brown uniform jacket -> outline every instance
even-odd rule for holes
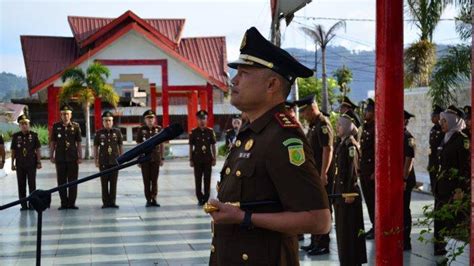
[[[191,154],[193,162],[212,162],[213,156],[211,150],[211,146],[216,143],[216,136],[213,129],[205,128],[202,131],[199,127],[194,129],[193,129],[189,137],[189,143],[192,147],[192,154]]]
[[[429,150],[428,167],[428,171],[435,171],[438,165],[438,157],[437,150],[438,148],[441,144],[444,137],[444,133],[443,133],[440,125],[436,124],[431,128],[430,133],[429,146],[430,152]]]
[[[320,181],[311,149],[299,125],[286,114],[283,104],[279,104],[253,122],[242,127],[232,148],[223,166],[218,194],[218,199],[222,202],[236,202],[270,200],[279,202],[278,206],[261,206],[252,210],[254,213],[261,212],[266,213],[271,212],[290,211],[294,212],[315,210],[328,208],[327,195]],[[211,250],[210,265],[299,265],[298,241],[296,235],[285,235],[281,233],[260,228],[243,229],[236,225],[215,224]]]
[[[374,120],[370,122],[365,122],[362,129],[362,133],[360,139],[360,165],[359,163],[361,177],[365,177],[365,178],[369,177],[374,173],[375,169],[375,125]]]
[[[358,144],[353,136],[351,136],[341,141],[337,148],[335,156],[336,170],[336,176],[334,182],[334,194],[358,192],[357,181],[358,174],[359,168],[358,170],[359,149]],[[334,203],[342,203],[338,201],[337,201]]]
[[[160,133],[163,129],[159,126],[154,126],[151,128],[145,125],[143,125],[138,129],[136,143],[141,143],[147,140],[155,135]],[[160,163],[162,159],[163,154],[161,154],[161,151],[160,146],[162,145],[157,145],[153,151],[151,155],[151,159],[150,162],[153,162]]]
[[[462,132],[455,132],[450,138],[447,143],[442,144],[438,149],[439,170],[437,179],[435,185],[435,196],[443,198],[449,198],[454,192],[455,188],[460,188],[465,191],[469,190],[470,186],[470,142],[468,137]]]
[[[79,124],[71,121],[67,126],[64,126],[62,122],[55,123],[52,128],[51,141],[56,141],[55,159],[57,163],[68,162],[76,162],[78,159],[78,148],[81,147],[76,145],[77,142],[81,142],[81,132]]]
[[[97,131],[94,140],[94,144],[98,149],[99,164],[102,166],[116,165],[116,159],[120,154],[120,148],[123,144],[122,135],[119,129],[113,128],[109,130],[104,128]]]
[[[41,146],[37,133],[30,131],[24,134],[20,131],[12,135],[11,150],[15,151],[16,166],[29,167],[36,167],[37,161],[37,156],[36,152]]]
[[[416,148],[415,140],[412,134],[406,129],[405,128],[404,135],[404,160],[405,158],[406,157],[415,158],[415,146]],[[415,177],[414,163],[413,166],[406,181],[406,185],[408,188],[412,188],[416,186],[416,175]]]
[[[327,117],[321,114],[317,117],[315,122],[311,124],[307,133],[307,137],[310,143],[313,153],[318,172],[321,172],[322,165],[322,161],[323,149],[325,146],[329,146],[333,145],[333,137],[334,133],[331,125]]]

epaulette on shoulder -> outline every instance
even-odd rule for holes
[[[277,112],[275,115],[276,120],[277,120],[281,127],[286,128],[299,128],[299,124],[290,116],[285,113]]]
[[[75,126],[79,127],[79,123],[78,123],[74,121],[72,121],[72,125]]]

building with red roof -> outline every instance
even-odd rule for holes
[[[120,96],[142,95],[146,105],[162,115],[162,125],[166,127],[169,123],[170,100],[178,99],[187,104],[188,118],[188,130],[196,124],[194,113],[203,108],[209,112],[210,127],[214,123],[213,104],[222,104],[227,87],[226,37],[206,37],[182,38],[185,19],[142,19],[131,11],[127,11],[117,18],[102,18],[69,16],[68,20],[73,37],[32,36],[21,36],[21,43],[25,64],[30,95],[37,95],[41,102],[48,102],[48,124],[50,128],[59,118],[59,105],[57,96],[62,86],[61,76],[66,69],[77,67],[85,70],[90,63],[97,61],[107,66],[112,73],[107,82],[112,85]],[[97,98],[94,105],[95,115],[95,128],[101,128],[101,101]],[[122,84],[131,84],[132,88],[120,90]]]

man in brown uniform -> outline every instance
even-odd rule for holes
[[[226,146],[230,149],[235,141],[235,139],[240,129],[242,124],[242,120],[240,115],[238,114],[232,116],[232,128],[227,130],[225,133],[225,136]]]
[[[109,111],[105,111],[102,116],[103,122],[103,128],[97,131],[94,140],[94,151],[95,165],[102,171],[113,167],[117,165],[116,159],[123,153],[122,145],[123,145],[121,130],[113,127],[113,114]],[[103,204],[102,208],[120,208],[116,203],[116,195],[118,171],[101,177],[102,197]]]
[[[315,95],[313,94],[296,102],[300,110],[301,115],[309,124],[309,129],[306,136],[312,149],[317,169],[320,174],[321,182],[325,187],[328,194],[332,193],[334,170],[334,165],[332,164],[333,152],[333,144],[334,131],[328,118],[321,113],[317,104],[315,101]],[[308,252],[309,255],[319,255],[328,254],[330,250],[329,249],[330,238],[328,234],[321,235],[311,235],[311,242],[309,246],[303,246],[302,249]]]
[[[158,191],[158,179],[160,166],[164,165],[163,164],[164,156],[164,148],[163,144],[160,144],[152,151],[151,156],[151,160],[140,165],[144,184],[144,192],[146,200],[147,200],[146,207],[160,207],[160,204],[157,203],[156,199]],[[138,129],[137,138],[136,142],[141,143],[161,132],[162,128],[155,124],[156,116],[152,110],[148,110],[142,115],[146,124]]]
[[[21,115],[17,120],[20,127],[20,131],[13,134],[11,143],[12,161],[12,171],[17,171],[17,177],[19,196],[20,199],[26,197],[26,185],[28,182],[28,186],[30,194],[36,189],[36,170],[41,168],[41,156],[40,149],[41,145],[37,133],[30,131],[30,121],[26,115]],[[28,210],[26,202],[22,202],[20,211]],[[33,209],[31,205],[29,209]]]
[[[374,113],[375,104],[373,100],[369,98],[364,112],[364,122],[360,139],[360,148],[361,154],[359,159],[360,177],[361,186],[365,202],[367,207],[370,220],[372,224],[372,228],[365,235],[366,239],[375,239],[375,233],[374,229],[375,221],[375,157],[375,111]]]
[[[428,170],[430,178],[431,190],[434,194],[434,183],[435,185],[437,174],[438,176],[439,165],[437,152],[438,148],[441,144],[444,137],[440,123],[440,113],[444,110],[440,106],[436,105],[433,107],[433,111],[431,115],[431,119],[433,124],[433,126],[430,131],[429,148],[430,149],[429,153],[428,162]],[[436,202],[436,197],[435,200]]]
[[[241,45],[239,60],[228,65],[239,71],[232,80],[231,104],[247,114],[250,122],[244,125],[238,135],[236,142],[223,166],[217,200],[211,199],[209,203],[218,207],[218,211],[211,213],[214,222],[210,261],[210,265],[299,265],[297,233],[325,234],[329,231],[331,222],[326,193],[318,173],[311,149],[300,126],[285,111],[284,102],[296,77],[311,77],[313,72],[298,62],[285,51],[266,40],[253,26],[246,33]],[[250,202],[256,205],[252,208],[242,209],[224,202]],[[264,204],[263,201],[270,201],[274,204]]]
[[[72,115],[72,108],[67,104],[62,106],[60,110],[61,114],[61,121],[54,124],[50,138],[50,159],[52,163],[57,165],[56,166],[58,185],[62,185],[69,182],[76,181],[78,177],[78,166],[82,161],[81,132],[79,124],[75,122],[71,121]],[[77,186],[73,186],[66,189],[62,189],[59,191],[61,202],[59,210],[70,209],[79,209],[75,204],[77,196]]]
[[[409,122],[410,118],[415,117],[414,115],[404,110],[404,120],[405,125],[404,132],[404,177],[404,193],[403,197],[404,201],[404,251],[411,250],[411,237],[412,219],[410,206],[411,200],[411,194],[413,189],[416,185],[416,179],[414,167],[415,148],[416,146],[415,139],[412,134],[408,131],[407,126]]]
[[[0,133],[0,159],[1,157],[0,162],[0,169],[3,169],[4,167],[6,156],[6,154],[4,144],[4,140],[2,135]]]
[[[210,192],[210,187],[212,168],[216,163],[216,136],[213,129],[207,127],[207,118],[208,112],[201,110],[196,113],[198,120],[198,127],[192,130],[189,139],[190,166],[194,168],[195,184],[195,191],[198,202],[198,205],[202,205],[209,200]],[[204,177],[204,194],[202,191],[202,180]]]

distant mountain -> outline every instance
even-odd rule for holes
[[[0,75],[0,102],[10,102],[10,99],[15,98],[22,98],[28,96],[28,87],[26,78],[10,73],[2,72]]]
[[[366,98],[369,90],[374,90],[375,84],[375,51],[352,51],[340,46],[328,46],[326,56],[327,73],[328,77],[332,76],[335,70],[345,65],[353,71],[353,81],[348,85],[352,88],[349,96],[356,101],[360,101]],[[291,48],[285,49],[309,68],[314,69],[315,55],[314,51],[309,51],[301,49]],[[438,58],[444,54],[449,46],[446,45],[437,45]],[[317,72],[318,78],[321,78],[321,53],[318,49],[318,59]]]

